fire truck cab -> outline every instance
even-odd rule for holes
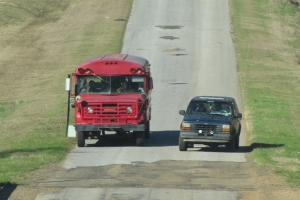
[[[144,140],[149,138],[150,134],[151,106],[151,94],[153,87],[153,81],[151,75],[149,62],[143,58],[127,54],[110,54],[100,56],[87,60],[76,68],[75,73],[69,75],[66,84],[66,88],[69,92],[69,100],[68,117],[70,105],[75,109],[75,128],[78,148],[85,146],[85,139],[90,138],[100,139],[101,137],[105,137],[105,131],[113,131],[118,138],[131,136],[136,138],[136,143],[139,147],[144,145]]]

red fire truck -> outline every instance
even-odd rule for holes
[[[74,127],[76,132],[77,142],[78,147],[85,147],[85,139],[92,138],[98,139],[105,136],[105,132],[113,133],[117,138],[127,138],[131,136],[136,138],[136,144],[143,147],[145,139],[148,139],[150,135],[151,103],[151,94],[153,87],[153,83],[151,75],[149,62],[143,58],[127,54],[109,54],[89,59],[77,67],[74,74],[69,74],[66,83],[66,89],[68,93],[69,104],[68,108],[67,131],[69,122],[70,106],[75,109],[75,123]]]

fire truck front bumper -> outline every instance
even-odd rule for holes
[[[145,124],[124,124],[106,125],[102,125],[82,124],[76,124],[75,126],[75,130],[78,131],[98,131],[102,130],[113,131],[145,131]]]

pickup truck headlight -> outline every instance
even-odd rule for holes
[[[191,130],[191,126],[190,123],[184,122],[182,122],[181,124],[181,128],[180,126],[181,130]]]
[[[222,125],[222,132],[230,132],[231,127],[229,126],[231,125]]]

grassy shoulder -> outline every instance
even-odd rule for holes
[[[0,78],[0,125],[1,129],[0,152],[0,184],[21,184],[28,179],[29,172],[46,165],[60,162],[75,145],[75,139],[65,137],[67,102],[67,94],[64,90],[64,80],[68,74],[74,71],[76,66],[88,58],[108,53],[116,53],[121,51],[123,37],[126,26],[126,21],[118,21],[119,18],[128,19],[129,17],[133,0],[126,1],[120,0],[106,0],[98,1],[88,0],[84,1],[76,0],[51,0],[11,0],[0,3],[0,28],[1,32],[0,43],[0,67],[1,71]]]
[[[300,186],[300,170],[299,166],[300,162],[300,138],[299,134],[300,130],[300,106],[299,102],[300,94],[299,80],[300,72],[300,50],[299,52],[300,41],[299,37],[300,9],[284,0],[266,0],[262,1],[258,0],[253,1],[235,0],[231,0],[231,8],[234,40],[235,44],[238,63],[238,68],[244,103],[244,109],[250,143],[254,149],[252,154],[257,164],[270,166],[276,172],[285,176],[288,182],[294,185]]]

